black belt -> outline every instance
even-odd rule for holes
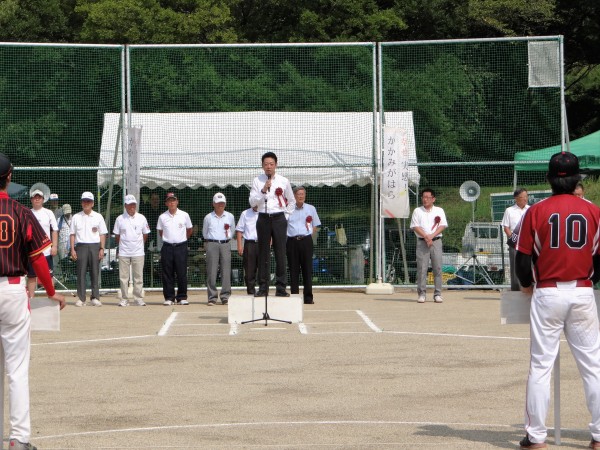
[[[173,243],[165,242],[163,240],[163,245],[165,245],[173,247],[177,247],[183,245],[187,245],[187,241],[185,241],[177,243]]]
[[[298,235],[296,236],[288,237],[288,239],[303,240],[303,239],[308,237],[311,235]]]
[[[259,241],[255,240],[246,239],[245,242],[248,243],[256,243]]]
[[[435,237],[431,240],[434,241],[441,239],[441,237],[439,236]],[[424,240],[424,238],[419,238],[421,237],[417,238],[420,240]]]
[[[230,242],[230,240],[218,240],[206,239],[205,242],[211,242],[218,243],[222,244]]]
[[[270,217],[276,217],[280,216],[284,214],[284,212],[268,213],[261,213],[263,212],[259,213],[259,216]]]

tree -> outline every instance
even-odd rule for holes
[[[11,42],[67,42],[73,39],[73,30],[77,25],[77,19],[74,13],[74,0],[46,0],[42,1],[30,0],[5,0],[0,2],[0,41]]]
[[[84,42],[97,42],[123,44],[207,43],[235,42],[238,36],[232,26],[232,20],[227,3],[208,0],[173,0],[162,2],[158,0],[78,0],[76,11],[83,16],[83,24],[77,38]]]

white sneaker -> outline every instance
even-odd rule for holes
[[[75,302],[75,306],[77,307],[81,307],[85,306],[85,302],[79,299]]]
[[[128,300],[124,299],[123,299],[119,302],[118,306],[123,307],[127,307],[129,303],[128,304]]]
[[[420,303],[425,303],[426,297],[424,295],[420,295],[418,298],[417,302]]]
[[[170,306],[174,303],[170,300],[165,300],[163,303],[164,306]]]
[[[187,300],[183,299],[179,301],[179,305],[189,305],[189,302]]]
[[[139,306],[147,306],[145,302],[144,301],[140,299],[141,300],[136,300],[136,305]]]
[[[434,302],[437,303],[442,303],[443,301],[442,297],[439,295],[435,295],[434,298]]]
[[[92,298],[91,301],[91,305],[97,307],[101,307],[102,305],[102,304],[98,299],[94,298]]]

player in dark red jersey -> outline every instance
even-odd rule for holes
[[[600,208],[591,203],[572,194],[580,178],[578,157],[568,152],[554,154],[550,160],[547,178],[552,188],[552,196],[531,206],[522,219],[517,241],[516,272],[524,292],[532,293],[531,304],[531,357],[526,396],[525,421],[526,436],[520,443],[522,449],[546,448],[547,431],[545,421],[549,405],[551,371],[558,352],[560,336],[563,331],[576,362],[583,381],[587,405],[592,417],[589,426],[592,436],[589,448],[600,449],[600,336],[598,316],[592,285],[600,278],[600,259],[599,250],[600,228]]]
[[[27,293],[25,276],[30,260],[38,278],[46,290],[48,297],[60,303],[61,310],[65,305],[64,296],[55,292],[46,259],[42,253],[50,246],[51,242],[30,209],[9,198],[7,189],[12,177],[12,164],[6,156],[0,153],[0,341],[4,355],[0,362],[0,374],[5,367],[9,387],[10,423],[11,428],[9,446],[10,450],[35,449],[29,442],[31,432],[29,406],[30,315],[29,298],[33,293]],[[0,400],[5,393],[1,392]]]

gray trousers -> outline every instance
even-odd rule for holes
[[[220,267],[222,285],[220,298],[222,302],[228,300],[231,294],[231,248],[229,243],[205,242],[206,257],[207,277],[207,293],[209,302],[216,302],[218,298],[218,292],[216,286],[217,273]]]
[[[438,239],[434,241],[431,247],[428,247],[425,241],[421,239],[417,239],[416,248],[417,274],[417,291],[419,296],[426,294],[427,280],[427,276],[429,261],[431,260],[432,271],[434,278],[434,295],[441,295],[442,283],[442,256],[443,250],[442,239]]]
[[[78,298],[82,301],[86,301],[86,274],[89,269],[91,285],[91,297],[94,298],[99,299],[100,295],[99,290],[99,282],[100,262],[99,257],[100,243],[91,244],[77,243],[75,249],[77,256],[76,266],[77,276],[77,290]]]

